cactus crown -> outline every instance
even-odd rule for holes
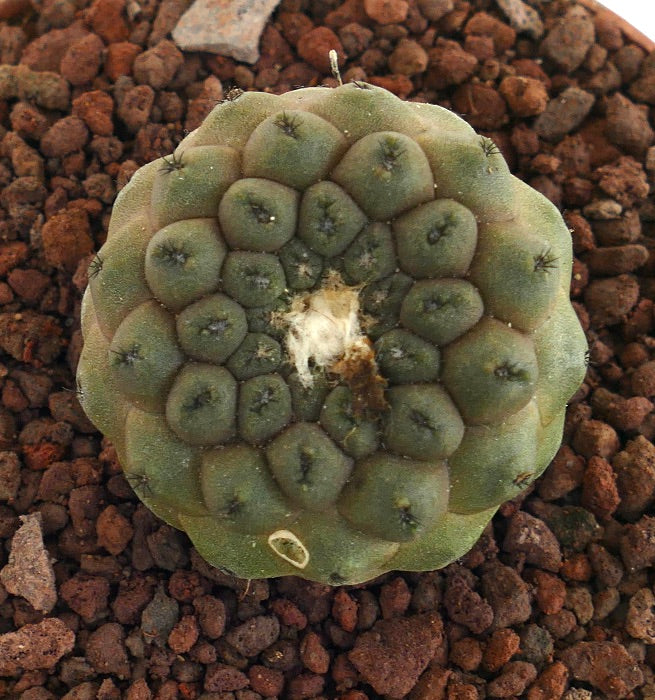
[[[333,584],[361,582],[390,569],[419,570],[441,567],[470,548],[500,503],[518,494],[547,466],[561,440],[565,405],[585,375],[585,339],[568,297],[571,269],[571,238],[558,212],[544,197],[512,176],[496,145],[447,110],[433,105],[403,102],[386,91],[363,83],[334,88],[305,88],[280,96],[258,93],[230,94],[173,153],[141,168],[117,198],[106,243],[90,265],[82,322],[85,343],[78,371],[83,406],[96,425],[114,442],[128,479],[138,496],[160,517],[187,532],[203,557],[246,578],[294,574]]]

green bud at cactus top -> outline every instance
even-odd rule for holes
[[[136,494],[160,517],[188,534],[200,554],[213,564],[247,578],[295,575],[330,584],[359,583],[393,569],[418,571],[442,567],[469,550],[501,503],[518,495],[545,469],[561,442],[565,407],[585,376],[585,337],[568,298],[572,259],[570,234],[555,206],[513,176],[496,146],[452,113],[435,105],[404,102],[383,89],[355,82],[335,88],[305,88],[281,95],[248,92],[218,104],[199,128],[184,139],[173,154],[142,167],[117,197],[107,240],[91,265],[82,316],[84,346],[78,369],[81,402],[90,418],[112,441]]]

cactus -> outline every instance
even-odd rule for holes
[[[207,561],[244,577],[300,576],[330,584],[359,583],[392,569],[423,570],[442,567],[472,547],[501,502],[516,496],[545,469],[560,444],[566,403],[584,378],[586,341],[568,297],[572,257],[569,232],[553,204],[513,176],[498,149],[454,114],[435,105],[404,102],[382,89],[359,83],[332,88],[305,88],[282,95],[246,93],[217,105],[201,126],[182,141],[174,153],[142,167],[117,197],[106,242],[92,263],[82,309],[83,350],[78,371],[82,405],[94,424],[113,441],[128,479],[139,497],[161,518],[186,532]]]

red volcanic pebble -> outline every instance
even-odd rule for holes
[[[578,428],[573,438],[572,444],[574,449],[580,454],[586,457],[591,457],[596,455],[609,460],[618,451],[620,444],[619,438],[615,430],[607,424],[601,421],[595,420],[589,420],[581,423]]]
[[[112,114],[114,106],[114,102],[111,96],[105,92],[100,90],[95,90],[83,93],[74,99],[72,105],[72,111],[74,115],[82,119],[93,134],[104,136],[110,136],[114,129],[112,119]]]
[[[487,130],[500,128],[508,119],[505,101],[494,88],[486,85],[468,83],[457,88],[453,96],[453,105],[457,112],[466,116],[468,121],[477,129]]]
[[[47,130],[49,126],[48,118],[34,105],[27,102],[17,102],[13,107],[10,114],[10,119],[13,131],[24,138],[29,138],[40,139]]]
[[[372,30],[358,23],[352,22],[338,29],[338,35],[342,44],[345,53],[350,59],[360,55],[367,49],[373,38],[374,34]]]
[[[586,555],[582,553],[577,553],[564,560],[560,569],[559,574],[568,581],[575,581],[582,582],[590,580],[593,573],[590,561]]]
[[[233,628],[225,634],[225,639],[241,654],[246,657],[251,657],[255,656],[275,642],[278,638],[280,633],[280,626],[277,617],[273,615],[259,615]]]
[[[91,82],[96,76],[100,69],[104,44],[100,37],[95,34],[88,34],[71,44],[67,49],[61,60],[60,69],[62,76],[75,86],[80,86]]]
[[[597,169],[595,174],[598,179],[598,186],[603,192],[624,207],[630,207],[647,195],[650,189],[645,171],[642,165],[631,156],[622,156],[615,162],[603,166]]]
[[[69,46],[89,33],[80,21],[76,21],[66,27],[59,29],[53,29],[35,38],[27,44],[20,58],[20,63],[37,72],[48,71],[55,72],[59,70],[61,61]]]
[[[513,661],[505,665],[501,674],[490,682],[487,687],[487,691],[490,697],[497,697],[502,698],[514,696],[520,696],[526,689],[537,677],[537,670],[533,664],[525,661]]]
[[[20,314],[0,313],[0,347],[9,355],[18,360],[37,367],[49,364],[60,354],[63,345],[62,330],[58,322],[54,317],[26,310]],[[42,451],[45,447],[36,441],[32,443],[32,451]],[[64,450],[58,447],[54,450],[58,458],[63,456]],[[34,455],[35,464],[42,461]],[[26,453],[30,453],[30,448],[22,447]],[[33,458],[28,456],[28,462]],[[33,468],[45,468],[42,466]]]
[[[271,603],[271,609],[277,616],[280,620],[281,624],[295,628],[299,630],[305,629],[307,625],[307,618],[298,607],[298,606],[291,601],[283,598],[279,598]]]
[[[592,455],[588,461],[583,480],[581,503],[593,513],[599,520],[609,520],[616,510],[620,502],[616,481],[616,476],[609,462],[601,457]]]
[[[627,245],[597,248],[584,256],[584,261],[593,275],[615,275],[633,272],[644,265],[647,261],[649,256],[648,250],[640,244],[627,244]]]
[[[62,584],[59,590],[61,597],[73,611],[80,615],[85,622],[96,622],[106,615],[110,590],[109,581],[103,577],[90,575],[80,572],[67,580]]]
[[[402,39],[398,44],[396,48],[389,58],[389,65],[393,73],[411,76],[424,72],[428,64],[428,55],[424,47],[419,43],[415,41],[407,39]]]
[[[411,592],[404,578],[400,577],[396,577],[389,582],[383,585],[380,592],[380,606],[383,619],[387,619],[404,615],[408,609],[411,599]]]
[[[129,29],[125,21],[125,0],[94,0],[89,9],[87,14],[87,18],[96,34],[98,34],[106,43],[110,44],[116,42],[125,41],[129,35]]]
[[[469,19],[464,28],[465,35],[488,36],[493,40],[496,53],[501,54],[513,46],[516,38],[516,31],[508,25],[489,14],[485,12],[478,12]]]
[[[207,595],[202,595],[193,599],[193,606],[196,612],[202,633],[211,640],[221,637],[224,631],[226,623],[226,613],[225,606],[222,600],[213,596]]]
[[[574,631],[577,627],[577,620],[575,615],[571,610],[563,609],[557,613],[545,615],[541,618],[541,623],[554,639],[563,639]]]
[[[184,61],[183,54],[171,40],[162,40],[155,46],[136,56],[132,66],[132,72],[137,83],[149,84],[153,89],[162,89],[167,87]]]
[[[93,244],[88,217],[83,210],[75,208],[68,208],[56,214],[46,222],[42,230],[42,235],[45,257],[49,264],[68,271],[73,271],[81,258],[89,254],[93,249]]]
[[[284,686],[284,674],[280,671],[256,664],[250,667],[248,671],[248,676],[251,689],[265,697],[274,697],[281,694]]]
[[[168,590],[170,595],[175,599],[183,603],[190,603],[199,596],[203,596],[210,588],[207,581],[196,571],[181,570],[177,570],[171,576],[168,583]]]
[[[26,260],[28,256],[28,247],[23,241],[13,241],[4,244],[0,244],[0,275],[4,276],[12,269]]]
[[[606,133],[609,139],[616,145],[623,148],[632,155],[637,156],[642,155],[655,139],[655,133],[649,124],[647,111],[619,93],[616,93],[606,100],[606,112],[607,124]]]
[[[543,82],[532,78],[520,76],[509,76],[504,78],[499,87],[499,92],[507,103],[511,112],[516,115],[521,117],[534,116],[544,111],[548,101],[548,94]]]
[[[106,549],[110,554],[117,555],[121,553],[127,546],[133,535],[133,529],[129,521],[118,509],[115,505],[109,505],[99,514],[96,524],[96,528],[98,539],[98,544]]]
[[[115,81],[122,75],[128,75],[132,72],[132,68],[135,58],[142,51],[139,45],[125,41],[112,43],[108,46],[107,51],[104,68],[105,72],[110,80]]]
[[[536,569],[528,573],[527,580],[535,586],[535,600],[541,612],[548,615],[557,613],[561,611],[564,604],[566,593],[566,588],[564,583],[557,575]]]
[[[655,499],[655,447],[652,442],[640,434],[635,439],[628,442],[624,450],[615,455],[612,461],[612,465],[617,477],[617,487],[620,499],[617,511],[620,516],[630,521],[634,521],[644,512]]]
[[[72,116],[62,118],[54,123],[43,136],[41,140],[41,147],[42,151],[46,156],[53,157],[59,157],[64,156],[79,150],[85,145],[88,139],[88,131],[83,121],[77,117]]]
[[[409,3],[405,0],[364,0],[364,10],[369,18],[381,24],[395,24],[405,22],[409,8]]]
[[[300,12],[287,11],[283,11],[278,14],[278,19],[282,34],[289,44],[296,46],[300,38],[314,27],[312,20],[304,14]]]
[[[408,94],[412,91],[412,85],[411,81],[407,76],[401,75],[394,75],[392,76],[372,76],[369,80],[370,83],[388,90],[402,99],[406,98]]]
[[[443,642],[443,624],[437,613],[433,613],[378,621],[371,630],[358,637],[353,650],[348,653],[348,658],[367,682],[380,694],[400,699],[410,691],[429,662]]]
[[[150,117],[155,97],[155,92],[149,85],[139,85],[127,90],[118,106],[117,114],[130,131],[136,133],[147,124]]]
[[[549,700],[562,697],[567,685],[568,677],[568,671],[565,665],[559,661],[555,661],[543,670],[529,689],[526,695],[527,700]]]
[[[332,606],[332,614],[334,618],[345,631],[351,632],[355,629],[357,622],[357,612],[358,606],[356,601],[350,596],[348,592],[343,589],[339,589],[335,594]]]
[[[492,635],[487,642],[484,651],[482,659],[482,665],[484,669],[490,672],[495,672],[502,668],[519,650],[520,642],[519,636],[512,630],[508,628],[502,628],[494,631]]]
[[[300,659],[305,667],[310,671],[316,674],[326,674],[330,665],[330,656],[316,633],[309,631],[302,639],[299,650],[300,655]]]
[[[119,583],[118,592],[110,605],[114,618],[123,625],[136,624],[142,611],[151,600],[154,592],[155,580],[138,572],[127,578],[122,578]]]
[[[477,58],[463,49],[460,44],[454,41],[439,37],[432,48],[428,49],[428,69],[425,76],[426,86],[436,90],[443,89],[449,86],[464,83],[473,73],[478,63]]]
[[[594,687],[605,694],[611,700],[619,700],[626,697],[633,689],[643,683],[643,674],[632,657],[622,645],[615,642],[587,642],[581,641],[562,651],[560,657],[574,679],[588,682]]]
[[[450,662],[456,664],[465,671],[471,672],[476,670],[482,661],[483,651],[481,643],[478,640],[471,637],[466,637],[452,643],[450,649],[449,658]]]
[[[183,654],[189,652],[198,639],[200,630],[195,616],[191,615],[185,615],[175,625],[168,636],[168,646],[177,654]]]
[[[576,298],[580,296],[589,281],[589,272],[588,268],[584,263],[577,259],[574,259],[573,264],[571,285],[570,289],[571,297]]]
[[[588,546],[587,553],[594,573],[600,583],[608,588],[617,586],[620,582],[624,574],[624,570],[620,560],[616,557],[609,553],[607,549],[598,543],[593,543]]]
[[[60,620],[56,618],[48,618],[34,624],[27,624],[18,630],[0,635],[0,675],[12,676],[25,671],[53,668],[61,658],[72,650],[75,642],[75,633]]]
[[[652,402],[643,396],[637,396],[626,398],[611,392],[603,387],[599,387],[592,396],[592,404],[595,414],[618,430],[629,431],[637,430],[654,407]]]
[[[649,354],[643,343],[636,342],[632,342],[625,345],[619,355],[620,361],[623,367],[628,369],[638,367],[648,360]]]
[[[643,364],[635,370],[631,377],[631,388],[634,393],[640,396],[647,397],[655,396],[655,361],[650,361]]]
[[[6,278],[12,289],[19,297],[25,301],[34,303],[40,300],[43,294],[50,284],[50,278],[37,270],[31,269],[13,269]]]
[[[325,679],[322,675],[307,673],[302,673],[288,680],[287,686],[286,697],[290,700],[303,700],[317,697],[322,693],[325,683]]]
[[[488,36],[467,35],[464,42],[464,47],[466,51],[476,57],[480,63],[493,59],[495,53],[495,49],[493,39]]]
[[[300,36],[297,46],[298,53],[303,60],[324,74],[330,74],[331,68],[329,60],[329,51],[334,49],[337,53],[339,66],[343,65],[344,57],[344,50],[338,37],[334,32],[326,27],[317,27]]]

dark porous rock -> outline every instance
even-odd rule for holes
[[[460,571],[456,571],[448,576],[444,596],[444,603],[450,619],[466,627],[475,634],[479,634],[490,627],[493,621],[494,613],[489,603],[481,597],[479,593],[473,590],[471,580]]]
[[[590,314],[590,319],[596,326],[610,326],[621,322],[638,302],[639,296],[639,284],[635,277],[629,274],[622,274],[615,277],[594,280],[590,283],[585,292],[584,298]]]
[[[503,565],[499,560],[486,563],[483,567],[483,573],[481,581],[483,594],[494,612],[493,628],[496,629],[524,622],[531,616],[531,602],[529,588],[513,568]]]
[[[639,571],[653,565],[655,561],[655,518],[645,515],[635,523],[626,525],[620,540],[620,555],[628,572]]]
[[[120,679],[125,679],[129,677],[130,669],[127,652],[125,645],[124,631],[120,624],[113,622],[108,622],[99,627],[89,635],[86,650],[86,659],[98,673],[115,675]]]
[[[248,677],[242,672],[228,665],[220,663],[212,663],[207,669],[205,674],[203,687],[205,691],[212,693],[227,693],[233,691],[237,691],[247,687],[249,683]]]
[[[231,630],[225,636],[226,641],[230,643],[241,655],[248,657],[255,656],[275,642],[279,636],[280,630],[279,622],[276,616],[262,616],[254,617]]]

